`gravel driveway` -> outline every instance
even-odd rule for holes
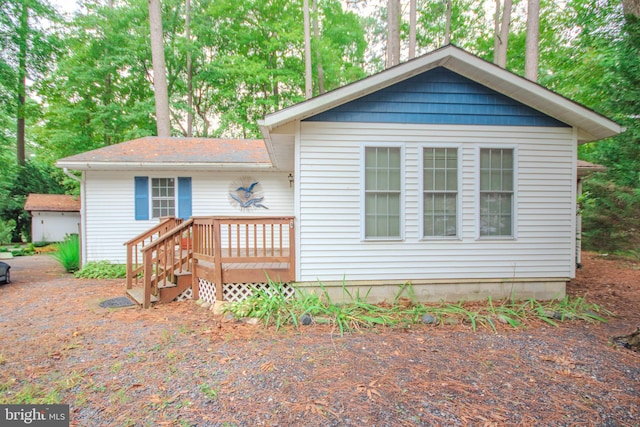
[[[631,332],[640,322],[640,272],[637,265],[585,255],[584,269],[568,290],[617,313],[606,325],[571,320],[556,328],[536,321],[522,329],[472,330],[467,324],[400,328],[379,327],[338,336],[328,327],[317,325],[280,331],[221,319],[191,302],[165,304],[146,311],[138,308],[104,309],[97,304],[102,300],[124,295],[124,281],[75,279],[45,255],[11,259],[12,284],[0,286],[0,403],[51,402],[70,404],[73,426],[523,426],[640,426],[640,354],[610,344],[610,337]]]

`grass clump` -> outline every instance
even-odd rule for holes
[[[115,279],[126,278],[126,267],[121,264],[113,264],[107,261],[93,261],[86,264],[79,270],[74,273],[75,278],[102,279]]]
[[[80,245],[78,235],[70,235],[62,242],[55,245],[57,250],[51,255],[63,266],[68,273],[72,273],[78,270],[80,266]]]
[[[227,304],[223,312],[231,313],[237,318],[255,317],[267,326],[273,325],[278,329],[289,324],[298,328],[305,318],[319,324],[329,324],[342,335],[347,332],[375,326],[394,326],[407,327],[421,323],[426,315],[435,320],[429,323],[436,325],[468,324],[475,332],[480,326],[496,332],[499,324],[514,328],[522,328],[537,319],[557,327],[559,322],[571,320],[596,321],[604,322],[611,313],[593,304],[588,303],[581,297],[566,297],[562,299],[542,302],[532,299],[521,301],[505,299],[496,303],[489,297],[486,302],[426,304],[418,303],[410,283],[402,286],[392,303],[373,304],[367,302],[368,293],[361,297],[359,291],[354,294],[343,283],[342,290],[344,303],[333,302],[324,285],[319,285],[320,293],[298,293],[296,297],[289,297],[285,285],[269,281],[268,286],[261,288],[253,288],[253,294],[244,301]],[[408,296],[400,298],[403,293]]]

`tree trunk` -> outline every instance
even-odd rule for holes
[[[148,0],[149,12],[151,45],[154,81],[154,91],[156,107],[157,132],[159,136],[166,137],[171,136],[167,82],[165,61],[160,0]]]
[[[504,0],[504,6],[503,8],[500,26],[500,33],[498,37],[498,49],[494,57],[494,61],[499,67],[505,68],[506,66],[508,43],[508,39],[510,27],[512,4],[512,0]]]
[[[452,4],[451,0],[446,0],[446,16],[445,37],[444,44],[449,45],[451,41],[451,22]]]
[[[417,11],[416,0],[410,0],[410,15],[409,38],[409,51],[408,55],[409,59],[413,59],[415,57],[416,49],[416,19]]]
[[[399,23],[400,17],[399,8],[399,0],[388,0],[388,5],[387,12],[388,16],[387,59],[387,68],[397,65],[400,61],[400,38]]]
[[[528,0],[527,19],[526,44],[525,59],[525,77],[530,80],[535,82],[538,78],[539,34],[539,18],[540,0]]]
[[[325,91],[324,86],[324,75],[322,61],[322,52],[320,48],[320,40],[318,20],[318,15],[317,0],[313,0],[312,4],[313,12],[313,18],[312,22],[313,26],[313,31],[316,49],[316,64],[318,84],[318,93],[322,95]]]
[[[494,42],[493,61],[496,65],[499,52],[500,44],[500,35],[499,37],[500,32],[501,6],[501,0],[496,0],[495,3],[494,26]]]
[[[19,49],[18,68],[18,90],[17,97],[18,101],[17,110],[17,160],[19,165],[24,165],[26,157],[25,152],[25,124],[26,110],[25,106],[26,100],[26,62],[29,31],[28,19],[29,11],[26,2],[22,2],[22,7],[20,19]]]
[[[303,8],[304,30],[304,49],[305,71],[305,98],[309,100],[312,96],[312,72],[311,49],[310,23],[309,0],[303,0]]]
[[[640,18],[640,0],[622,0],[623,9],[623,13],[626,15],[632,15],[637,17]]]
[[[192,70],[191,41],[191,34],[190,29],[191,19],[190,15],[191,11],[191,0],[186,0],[185,20],[187,47],[187,56],[186,60],[187,74],[187,122],[186,137],[193,137],[193,123],[194,119],[193,110],[193,93]]]

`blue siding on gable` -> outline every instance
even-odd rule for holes
[[[569,127],[568,125],[447,69],[439,67],[378,91],[306,119],[306,121],[388,123],[475,125],[533,126],[554,127]]]

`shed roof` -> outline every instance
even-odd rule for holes
[[[263,140],[252,139],[248,140],[230,139],[196,138],[162,137],[150,136],[121,143],[64,158],[57,161],[57,166],[67,168],[81,170],[94,169],[98,170],[149,169],[167,169],[185,167],[192,169],[241,168],[271,167],[270,159]]]
[[[81,205],[80,198],[78,197],[68,195],[46,194],[38,194],[32,193],[28,195],[24,208],[27,211],[45,211],[68,212],[79,212],[81,209]]]
[[[582,178],[592,173],[599,172],[603,172],[607,170],[605,166],[588,162],[583,160],[577,160],[577,164],[578,178]]]

